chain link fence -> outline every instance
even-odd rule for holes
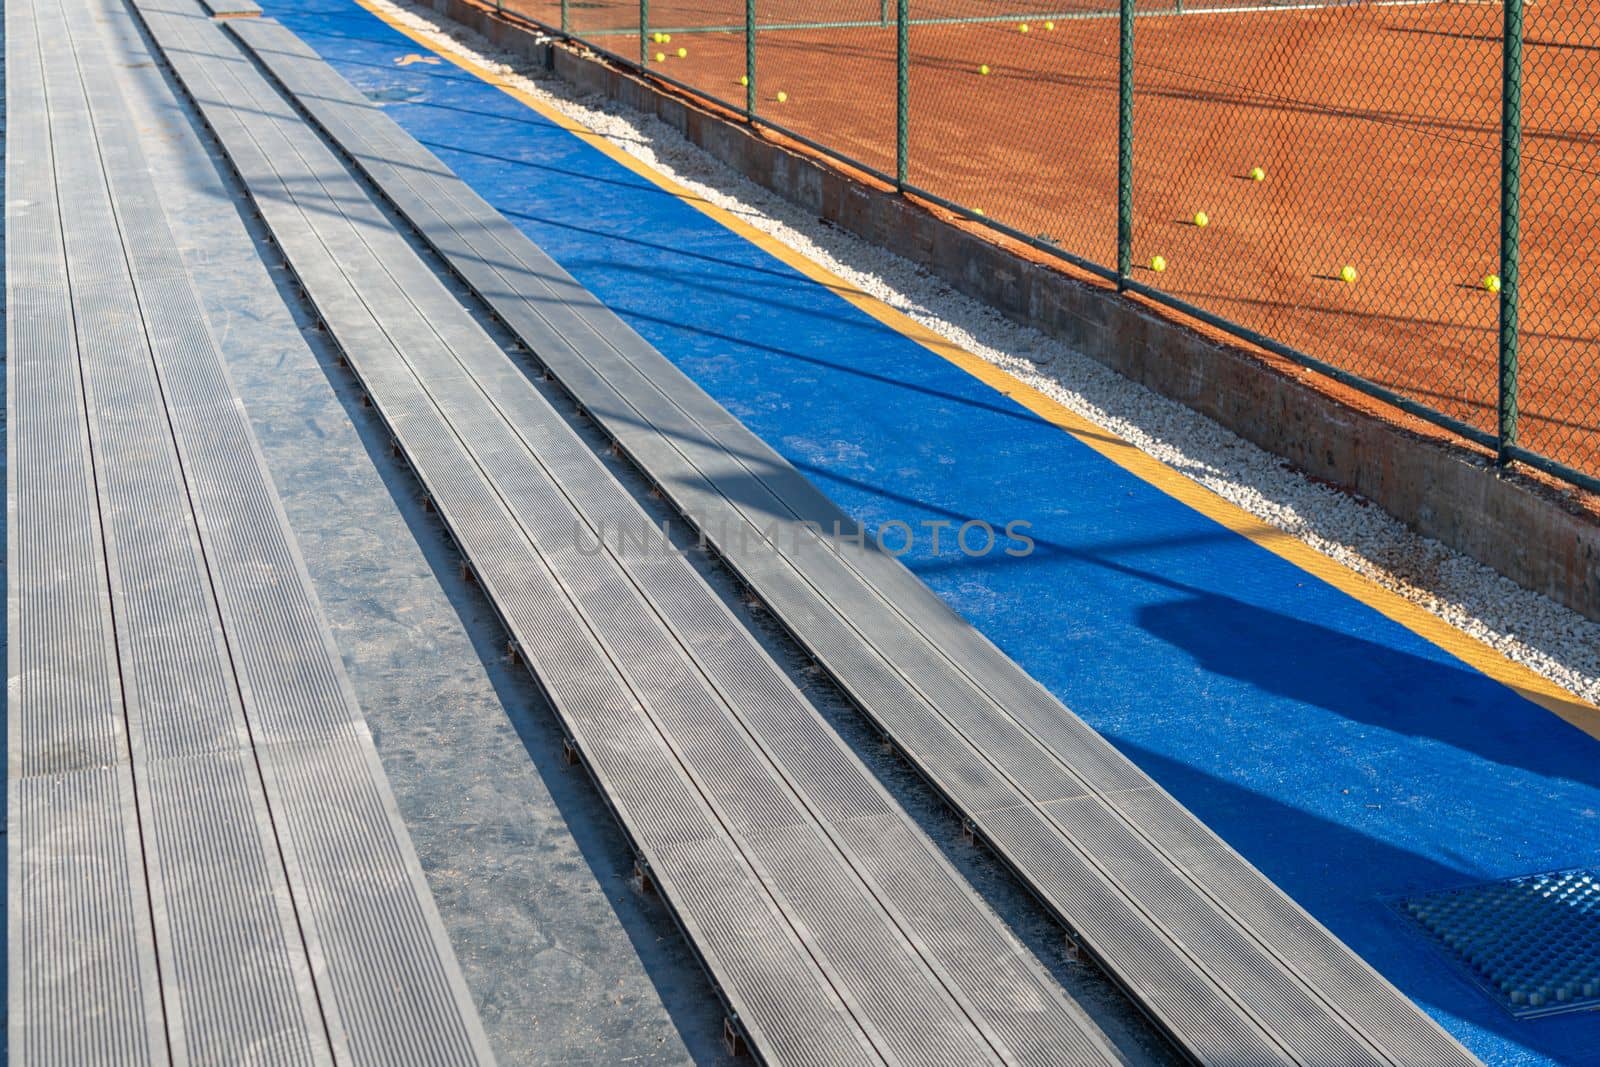
[[[504,10],[581,40],[596,49],[1115,283],[1319,371],[1514,460],[1600,492],[1600,0],[1072,0],[499,0]]]

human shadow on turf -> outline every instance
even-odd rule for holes
[[[1375,613],[1357,607],[1341,626],[1255,605],[1179,578],[1149,559],[1153,553],[1211,560],[1219,574],[1248,561],[1228,547],[1240,543],[1236,535],[1210,525],[1172,535],[1085,541],[1041,514],[1030,532],[1035,548],[1025,559],[994,554],[975,559],[948,552],[935,559],[905,559],[908,566],[946,598],[960,600],[959,590],[994,587],[988,573],[1025,567],[1027,589],[1073,588],[1078,598],[1114,598],[1129,605],[1132,616],[1127,634],[1103,634],[1097,645],[1144,666],[1129,669],[1155,694],[1171,693],[1176,686],[1207,694],[1215,711],[1249,705],[1252,691],[1406,737],[1428,738],[1492,763],[1600,789],[1600,742],[1501,684]],[[1008,649],[1027,668],[1042,676],[1068,705],[1092,706],[1096,694],[1071,690],[1076,671],[1058,672],[1049,661],[1030,663],[1026,649]],[[1187,655],[1203,676],[1193,683],[1172,677],[1173,663],[1165,648]],[[1296,598],[1312,614],[1340,593]],[[808,477],[839,480],[839,473],[811,470]],[[938,508],[940,513],[962,521],[959,512]],[[1229,687],[1223,679],[1232,679],[1246,688]],[[1005,648],[1004,634],[991,634]],[[902,497],[903,507],[919,503]]]
[[[1396,734],[1432,739],[1497,764],[1521,768],[1539,775],[1600,788],[1600,743],[1550,713],[1527,703],[1490,678],[1439,655],[1426,657],[1382,642],[1207,591],[1194,590],[1185,596],[1147,605],[1137,611],[1137,623],[1151,637],[1187,653],[1203,671],[1236,680],[1268,694],[1313,707]]]

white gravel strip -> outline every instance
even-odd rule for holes
[[[1198,482],[1239,507],[1402,596],[1592,703],[1600,703],[1600,626],[1434,540],[1418,535],[1369,501],[1310,479],[1287,463],[1186,407],[1153,393],[1056,340],[953,290],[911,262],[837,229],[734,172],[660,121],[597,95],[584,94],[552,73],[496,48],[480,35],[411,0],[369,0],[439,49],[483,65],[663,174],[969,351]]]

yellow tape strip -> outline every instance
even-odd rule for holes
[[[931,351],[1050,422],[1107,459],[1216,522],[1366,604],[1596,739],[1600,739],[1600,710],[1436,616],[1254,516],[998,368],[968,352],[723,209],[707,201],[613,145],[607,139],[504,80],[501,75],[462,57],[439,51],[445,59],[504,92],[622,166],[698,210],[808,278],[824,286],[866,314]],[[364,9],[430,51],[437,51],[429,41],[364,0],[356,0]]]

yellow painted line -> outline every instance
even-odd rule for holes
[[[1104,457],[1196,511],[1364,603],[1586,733],[1600,740],[1600,710],[1449,623],[1256,517],[996,367],[942,337],[725,210],[710,203],[620,149],[600,135],[508,82],[503,76],[463,57],[440,51],[438,55],[506,93],[635,174],[685,202],[810,279],[825,286],[869,316],[923,346],[1053,424]],[[356,1],[369,12],[430,51],[438,51],[428,40],[364,0]]]

